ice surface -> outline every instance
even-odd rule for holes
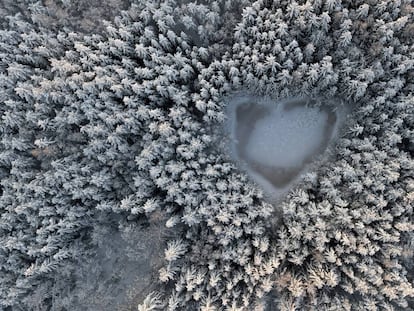
[[[331,104],[317,107],[309,101],[302,99],[293,99],[280,102],[272,102],[271,100],[249,96],[238,96],[229,101],[229,126],[228,130],[233,144],[231,151],[233,156],[247,171],[251,176],[272,198],[276,198],[289,189],[292,185],[308,167],[317,156],[324,152],[336,133],[338,125],[338,112],[333,110]]]
[[[321,111],[317,108],[313,108],[297,107],[286,112],[281,105],[273,109],[267,115],[260,119],[255,123],[246,146],[246,156],[250,159],[267,166],[272,166],[289,168],[301,166],[309,154],[313,154],[324,141],[324,132],[328,119],[328,115],[326,111]]]

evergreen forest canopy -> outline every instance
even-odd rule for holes
[[[139,264],[150,277],[143,279],[133,310],[414,310],[414,225],[413,216],[414,194],[414,30],[412,1],[297,0],[131,1],[130,6],[98,27],[57,23],[59,10],[52,11],[50,2],[20,1],[0,8],[7,15],[0,17],[0,310],[113,310],[124,286],[134,283],[118,268],[127,262],[129,268]],[[263,192],[225,151],[221,130],[226,120],[227,98],[241,92],[277,100],[300,97],[328,100],[339,97],[354,108],[352,116],[342,130],[330,156],[310,169],[276,207],[268,202]],[[80,12],[81,1],[55,1],[64,12]],[[101,265],[120,273],[118,279],[107,275],[91,268]],[[119,296],[104,297],[116,282]],[[106,305],[85,304],[86,299],[100,301]],[[97,261],[104,253],[109,253],[108,261]],[[93,298],[80,295],[89,286],[88,291]]]

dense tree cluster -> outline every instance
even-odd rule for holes
[[[23,298],[35,288],[46,283],[70,261],[81,261],[89,252],[91,233],[98,222],[110,223],[115,214],[123,214],[125,221],[140,221],[151,218],[158,211],[181,215],[188,199],[178,184],[165,184],[167,176],[186,171],[185,184],[192,178],[192,172],[200,166],[195,152],[206,148],[211,139],[205,132],[189,104],[198,73],[209,61],[211,52],[218,53],[216,46],[226,34],[216,16],[232,2],[211,5],[215,11],[204,5],[178,5],[173,1],[147,3],[143,1],[136,3],[115,20],[114,24],[107,23],[105,34],[87,36],[63,30],[56,33],[47,30],[34,21],[28,22],[19,14],[9,17],[8,25],[1,32],[1,99],[2,103],[1,144],[1,288],[0,303],[2,307],[31,308]],[[30,6],[33,20],[46,12],[44,7],[36,3]],[[211,19],[211,25],[204,30],[200,18]],[[45,290],[43,300],[50,301],[52,292]],[[196,221],[187,216],[186,223],[192,224]],[[198,41],[201,46],[196,48],[193,41]]]
[[[303,309],[352,310],[405,309],[414,294],[412,268],[406,264],[412,257],[414,163],[413,158],[413,44],[412,40],[413,8],[410,1],[389,2],[321,1],[257,1],[244,10],[243,21],[236,26],[233,50],[203,71],[200,77],[201,90],[195,96],[197,108],[204,113],[206,122],[213,116],[220,118],[226,104],[222,98],[231,91],[248,89],[253,93],[270,96],[277,100],[293,96],[339,98],[355,108],[352,124],[348,124],[342,139],[337,143],[335,160],[326,164],[314,174],[309,174],[299,189],[290,194],[282,205],[283,223],[278,233],[262,254],[250,256],[251,260],[237,265],[244,266],[242,282],[235,277],[220,284],[238,284],[241,295],[247,302],[253,289],[256,298],[274,286],[278,289],[279,307],[283,310]],[[269,268],[267,257],[281,259],[277,272],[272,272],[267,284],[257,286],[266,276],[262,269]],[[221,258],[235,265],[240,255],[231,254],[231,247]],[[240,286],[247,276],[257,276],[256,288],[249,284]],[[212,228],[220,224],[217,220],[209,224]],[[211,263],[210,259],[203,263],[206,267]],[[226,305],[226,298],[217,304]]]
[[[150,294],[137,309],[145,310],[250,310],[263,307],[265,295],[275,289],[280,310],[346,310],[409,309],[410,297],[414,297],[412,260],[414,183],[413,24],[414,10],[410,1],[350,1],[345,0],[277,1],[259,0],[247,6],[248,1],[141,1],[137,0],[99,35],[83,35],[65,30],[53,33],[17,15],[9,18],[8,24],[0,33],[0,111],[2,119],[0,126],[0,307],[31,309],[27,297],[35,287],[52,288],[54,276],[69,263],[83,260],[96,238],[91,235],[95,226],[151,221],[161,215],[166,227],[183,234],[167,242],[163,267],[159,270],[160,294]],[[295,96],[322,98],[340,98],[356,109],[353,124],[348,124],[336,148],[335,159],[307,175],[299,186],[281,203],[282,219],[270,220],[277,215],[274,206],[266,202],[262,193],[224,152],[226,142],[220,131],[225,120],[226,97],[239,90],[280,99]],[[239,13],[228,8],[245,6],[240,23],[232,30]],[[33,18],[45,11],[41,5],[31,5]],[[43,303],[50,303],[52,293],[44,289]]]

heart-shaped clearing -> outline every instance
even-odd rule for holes
[[[254,180],[260,185],[274,198],[287,190],[292,183],[297,180],[300,175],[317,156],[324,152],[334,136],[337,128],[337,113],[328,105],[317,107],[311,104],[306,100],[293,100],[275,103],[251,97],[238,97],[229,102],[230,112],[230,132],[233,139],[232,153],[236,160],[240,161]]]

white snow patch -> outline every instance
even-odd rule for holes
[[[338,129],[343,120],[345,108],[338,107],[334,101],[317,105],[308,100],[296,98],[277,102],[270,99],[251,96],[235,96],[228,101],[228,132],[231,142],[230,152],[232,156],[263,189],[269,195],[271,200],[276,200],[293,186],[307,170],[313,161],[326,150],[328,146],[337,135]]]

